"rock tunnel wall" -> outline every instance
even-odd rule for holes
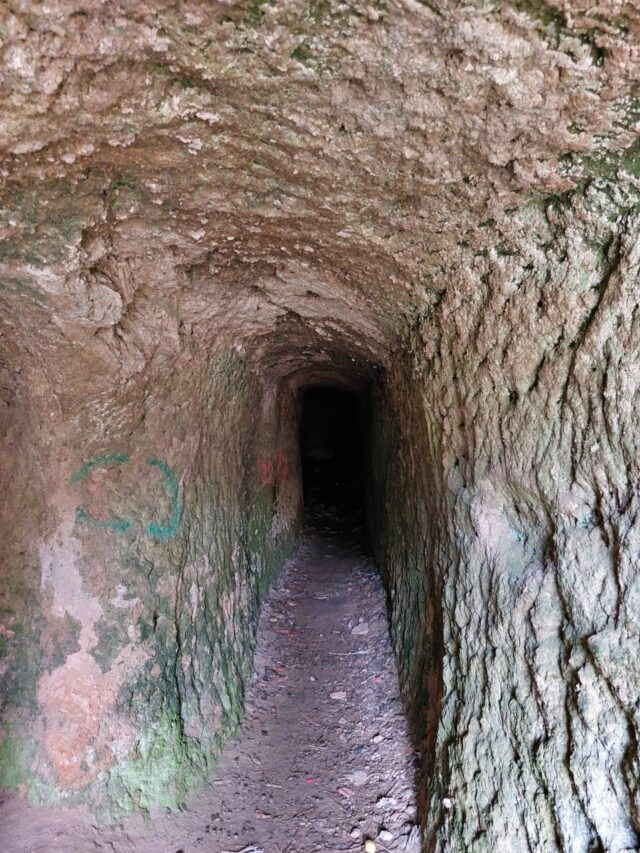
[[[500,246],[451,271],[456,286],[445,289],[436,282],[424,289],[425,308],[407,323],[406,358],[389,376],[375,408],[372,460],[376,550],[387,581],[399,671],[417,742],[423,750],[422,805],[429,850],[634,850],[639,844],[638,737],[638,456],[635,412],[638,389],[638,224],[635,201],[621,200],[605,185],[536,206],[514,216]]]
[[[37,396],[45,383],[36,373],[18,376],[15,394],[22,401],[4,431],[5,462],[11,466],[12,500],[4,503],[2,534],[12,545],[2,566],[6,595],[2,615],[4,723],[1,784],[26,787],[34,801],[87,800],[106,821],[127,810],[163,804],[174,808],[214,760],[224,740],[241,719],[243,691],[251,671],[258,607],[274,573],[290,552],[294,537],[293,519],[276,515],[275,446],[256,447],[256,431],[268,429],[273,410],[256,419],[263,393],[241,357],[230,350],[215,354],[181,353],[147,383],[120,394],[117,388],[86,398],[70,433],[67,415],[54,397]],[[35,538],[26,519],[38,518],[40,535]],[[280,456],[278,475],[284,481],[286,461]],[[78,377],[88,366],[75,362]]]
[[[385,583],[399,677],[416,744],[427,755],[430,751],[430,738],[438,717],[442,652],[441,599],[440,579],[432,567],[446,562],[436,556],[439,541],[446,548],[446,532],[442,523],[445,514],[438,506],[441,489],[437,478],[440,465],[440,451],[435,434],[430,442],[428,413],[424,409],[419,386],[415,385],[406,364],[399,363],[386,377],[383,384],[372,388],[370,442],[366,504],[367,524],[376,559]]]
[[[300,505],[299,462],[293,447],[298,388],[323,379],[342,386],[374,385],[369,510],[378,562],[386,579],[403,693],[424,758],[421,786],[427,849],[621,851],[638,847],[638,407],[639,19],[635,4],[568,0],[455,3],[211,2],[58,0],[45,4],[6,3],[0,8],[1,366],[3,596],[1,626],[4,717],[0,750],[1,781],[41,799],[88,798],[106,817],[156,801],[177,801],[237,721],[259,599],[292,543]]]

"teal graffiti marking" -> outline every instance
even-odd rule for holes
[[[123,464],[129,460],[129,456],[125,454],[108,454],[97,456],[84,463],[81,467],[71,478],[71,482],[75,483],[79,482],[87,476],[90,472],[96,468],[114,464]]]
[[[129,530],[133,527],[133,522],[129,519],[121,519],[117,518],[107,519],[98,519],[88,514],[81,506],[76,508],[76,522],[86,524],[93,527],[106,529],[118,532],[125,532]]]
[[[112,518],[108,519],[98,519],[88,513],[83,507],[79,505],[76,509],[76,522],[88,525],[92,527],[110,530],[117,532],[126,532],[133,527],[133,522],[129,519]],[[95,457],[83,464],[79,470],[72,475],[71,483],[79,483],[94,469],[111,465],[121,465],[129,460],[129,456],[125,454],[108,454]]]
[[[166,462],[156,458],[148,458],[147,464],[159,469],[165,477],[168,491],[171,498],[172,506],[169,518],[165,525],[161,525],[154,523],[150,523],[146,529],[147,533],[153,537],[160,540],[167,540],[173,537],[177,532],[180,524],[181,508],[179,497],[179,488],[175,477],[171,469]]]
[[[173,471],[165,461],[153,457],[146,460],[146,464],[158,469],[165,478],[167,491],[171,499],[171,509],[169,517],[165,524],[151,523],[146,526],[145,532],[155,539],[165,541],[174,537],[179,529],[182,509],[179,494],[179,486]],[[93,516],[80,505],[76,510],[76,522],[94,527],[120,533],[124,533],[135,527],[132,519],[114,517],[107,519],[100,519]],[[71,482],[75,484],[79,483],[94,469],[111,465],[121,465],[131,460],[127,454],[108,454],[95,457],[83,464],[79,470],[72,475]]]

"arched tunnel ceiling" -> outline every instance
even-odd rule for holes
[[[92,349],[96,372],[111,364],[131,373],[159,354],[172,352],[186,333],[223,336],[277,373],[286,374],[315,360],[354,360],[362,365],[381,363],[416,282],[431,278],[442,288],[452,285],[447,271],[469,255],[527,228],[527,216],[512,217],[538,197],[570,190],[588,175],[619,169],[636,183],[635,143],[640,107],[638,96],[640,12],[634,3],[575,0],[518,0],[499,3],[403,2],[183,2],[124,0],[26,3],[10,0],[1,10],[0,120],[4,322],[9,328],[6,344],[42,358],[62,341],[74,351]]]

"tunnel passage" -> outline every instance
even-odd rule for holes
[[[322,386],[303,389],[301,404],[300,443],[304,510],[311,513],[322,508],[335,515],[348,514],[355,517],[362,512],[363,503],[366,427],[363,410],[364,402],[355,392],[333,387]]]
[[[0,3],[0,471],[6,495],[0,506],[0,676],[0,784],[40,800],[90,803],[108,819],[159,803],[172,809],[208,770],[241,717],[260,605],[299,538],[302,502],[297,389],[312,381],[365,376],[374,363],[385,367],[384,388],[375,388],[371,477],[365,496],[377,564],[384,575],[403,694],[433,752],[425,767],[424,845],[437,851],[626,851],[639,848],[640,638],[640,310],[640,151],[637,92],[640,9],[633,1],[503,0],[499,3],[183,2]]]

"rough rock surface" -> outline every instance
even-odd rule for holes
[[[237,724],[251,663],[258,607],[272,575],[293,546],[300,509],[299,462],[295,441],[298,387],[320,381],[373,388],[370,511],[377,558],[386,579],[403,693],[425,757],[421,806],[427,850],[624,851],[640,845],[638,484],[640,188],[640,14],[634,2],[570,0],[481,2],[261,2],[10,0],[0,8],[1,435],[3,607],[0,624],[4,707],[0,780],[38,800],[87,800],[106,820],[125,810],[179,799]]]
[[[155,853],[161,851],[235,851],[275,853],[300,851],[361,850],[365,839],[380,839],[388,853],[416,853],[415,758],[399,694],[397,673],[390,646],[384,592],[378,572],[351,536],[328,535],[318,527],[305,539],[297,557],[287,564],[261,610],[254,673],[245,702],[246,718],[237,737],[230,739],[208,784],[179,805],[179,811],[153,809],[150,819],[129,818],[121,828],[99,827],[83,807],[35,809],[10,798],[0,809],[0,839],[3,853],[86,853],[87,849],[125,853]],[[349,625],[364,614],[370,619],[371,633],[365,638],[352,637]]]

